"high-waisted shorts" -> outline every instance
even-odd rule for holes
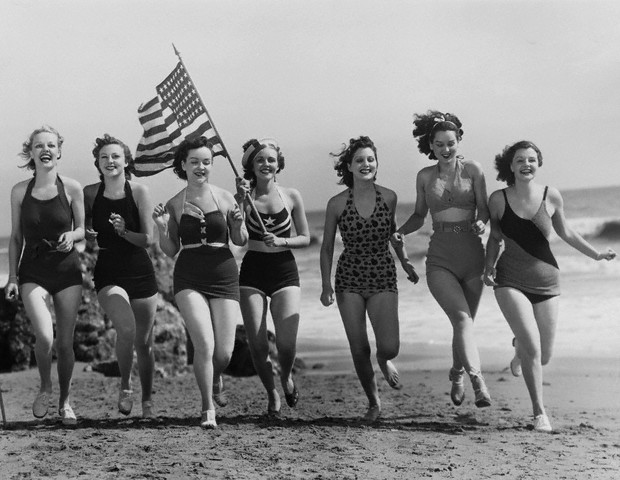
[[[435,231],[431,237],[426,260],[426,268],[427,274],[433,271],[443,270],[452,273],[460,282],[465,282],[477,277],[481,277],[484,270],[484,249],[480,237],[472,232],[459,232]]]
[[[267,296],[272,296],[287,287],[300,287],[300,281],[296,262],[293,253],[289,250],[274,253],[260,252],[250,250],[245,255],[241,265],[239,283],[241,288],[245,288],[257,290]]]
[[[182,290],[187,289],[196,291],[208,298],[223,298],[239,301],[239,276],[236,262],[229,248],[225,247],[216,248],[208,246],[203,246],[197,248],[183,249],[180,253],[176,262],[173,276],[174,290],[175,295]]]
[[[49,251],[44,253],[38,254],[31,250],[26,248],[23,253],[18,272],[20,285],[27,283],[34,283],[44,288],[50,295],[54,295],[68,287],[82,285],[82,272],[78,252],[74,249],[67,253],[55,251]]]
[[[105,287],[112,285],[121,287],[126,291],[130,299],[138,299],[151,297],[157,293],[158,289],[153,267],[151,260],[146,250],[142,248],[137,248],[128,252],[119,252],[112,249],[100,249],[94,271],[94,282],[97,293]]]

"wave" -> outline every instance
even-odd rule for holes
[[[568,220],[568,225],[585,238],[590,239],[600,239],[611,240],[620,239],[620,219],[616,217],[584,217],[580,218]]]

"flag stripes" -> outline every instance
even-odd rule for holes
[[[152,175],[172,166],[175,148],[185,139],[204,135],[214,146],[213,150],[215,155],[226,155],[223,145],[215,130],[193,83],[182,63],[179,62],[173,71],[156,88],[157,96],[142,105],[138,110],[139,119],[144,131],[135,155],[135,176],[145,176]]]

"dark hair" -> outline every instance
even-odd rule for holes
[[[464,134],[462,128],[462,124],[456,115],[449,113],[444,113],[434,110],[429,110],[424,114],[414,114],[414,122],[413,136],[417,141],[419,151],[433,160],[437,159],[432,150],[431,145],[434,139],[435,134],[440,131],[454,131],[459,142]]]
[[[498,172],[497,180],[506,182],[509,187],[515,184],[515,177],[514,173],[511,169],[511,164],[517,151],[523,149],[532,148],[537,153],[538,161],[538,166],[542,166],[543,162],[543,157],[541,151],[532,141],[523,140],[511,145],[505,147],[501,154],[497,154],[495,157],[495,167]]]
[[[343,185],[343,184],[350,188],[353,186],[353,175],[348,167],[352,162],[355,152],[360,149],[367,148],[371,148],[374,153],[375,157],[378,163],[377,152],[374,142],[367,136],[361,136],[358,138],[351,138],[349,141],[349,145],[343,144],[343,150],[339,153],[330,153],[331,156],[338,157],[334,164],[334,168],[341,179],[338,184]]]
[[[39,128],[34,130],[30,135],[27,141],[23,142],[22,147],[22,151],[19,155],[27,162],[26,164],[19,167],[24,168],[35,171],[35,162],[30,156],[33,144],[33,140],[36,135],[43,132],[54,134],[57,138],[58,144],[59,154],[57,158],[61,158],[61,149],[64,139],[57,130],[52,127],[48,125],[44,125]]]
[[[102,148],[108,145],[119,145],[122,149],[127,165],[124,169],[126,179],[130,179],[135,169],[134,159],[128,146],[120,140],[106,133],[102,138],[96,138],[95,142],[95,146],[92,152],[95,159],[94,163],[100,174],[100,180],[103,180],[104,178],[99,165],[99,155]]]
[[[243,177],[248,180],[250,180],[250,184],[252,187],[256,185],[256,176],[254,172],[254,159],[258,152],[252,156],[247,163],[243,165]],[[280,147],[272,142],[266,144],[269,148],[273,148],[277,153],[277,162],[278,168],[276,173],[278,173],[284,169],[285,163],[285,158],[281,151]],[[244,143],[242,148],[244,153],[248,150],[248,148],[259,143],[264,143],[264,141],[260,141],[256,139],[251,139]]]
[[[213,145],[203,136],[198,137],[189,138],[182,141],[176,148],[174,154],[174,158],[172,166],[174,172],[180,179],[187,180],[187,173],[183,170],[182,165],[187,159],[190,150],[193,150],[205,147],[209,149],[213,157],[214,156]]]

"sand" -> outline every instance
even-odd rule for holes
[[[141,420],[139,404],[130,417],[122,417],[116,410],[117,380],[89,371],[84,364],[76,364],[73,388],[73,406],[80,420],[75,428],[62,427],[56,414],[40,421],[33,418],[30,409],[39,382],[36,370],[0,375],[8,424],[0,432],[0,479],[56,478],[141,479],[205,478],[228,479],[409,479],[413,478],[506,479],[614,479],[620,476],[619,363],[608,359],[556,358],[545,370],[545,400],[555,431],[551,435],[530,431],[530,404],[522,378],[512,378],[503,355],[484,353],[487,383],[494,400],[493,407],[480,410],[473,405],[470,386],[463,406],[456,408],[449,402],[447,368],[436,368],[440,364],[449,365],[449,352],[439,348],[404,345],[398,363],[405,388],[393,391],[378,374],[383,406],[382,419],[371,426],[358,420],[367,405],[345,350],[300,344],[300,356],[305,352],[309,368],[296,376],[302,398],[294,411],[283,404],[282,419],[272,420],[265,416],[266,400],[258,378],[225,378],[230,404],[218,410],[219,429],[207,432],[198,427],[199,396],[192,372],[169,378],[156,378],[154,396],[158,417],[153,420]]]

